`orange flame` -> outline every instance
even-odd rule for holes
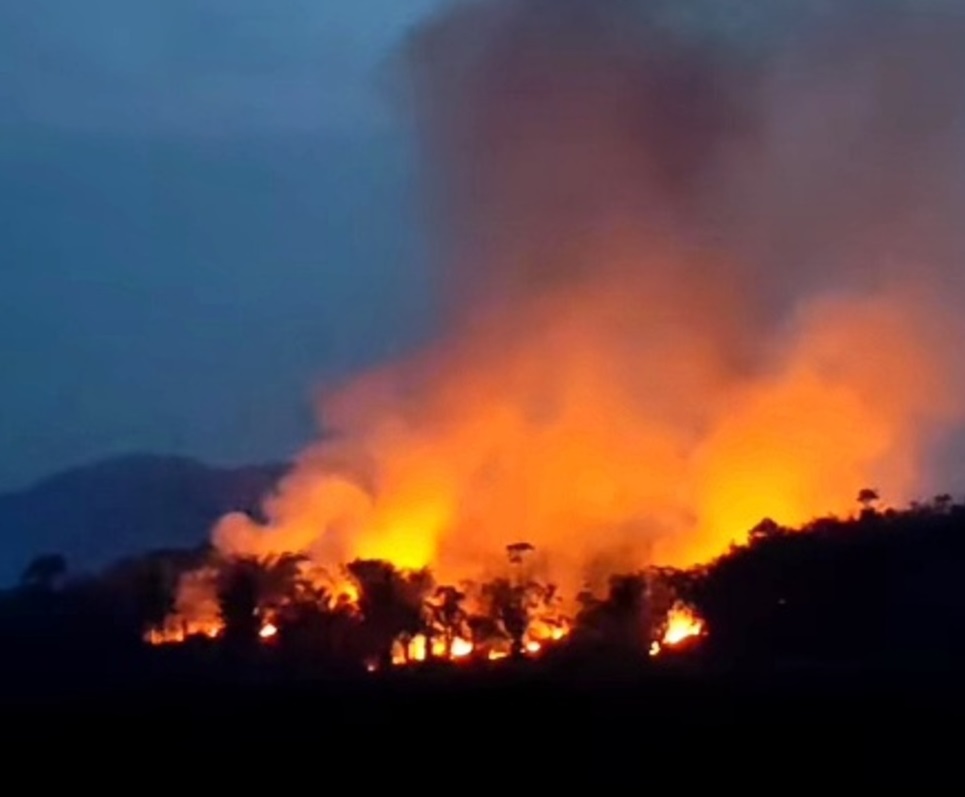
[[[399,639],[393,644],[392,661],[395,666],[402,666],[427,661],[430,650],[433,659],[457,662],[467,660],[481,653],[490,661],[498,661],[509,657],[510,653],[509,644],[505,640],[496,642],[492,646],[480,648],[470,640],[456,636],[449,643],[443,637],[434,637],[430,646],[425,635],[419,634],[409,639]],[[554,644],[564,640],[569,632],[569,628],[559,625],[547,628],[534,623],[523,643],[523,652],[529,656],[536,656],[544,652]]]
[[[663,644],[669,646],[677,645],[687,639],[701,635],[704,631],[704,621],[698,616],[693,608],[679,602],[669,611],[666,629],[663,636]]]
[[[210,639],[216,639],[221,635],[223,628],[219,621],[206,621],[200,622],[180,621],[175,617],[159,628],[152,628],[147,631],[144,636],[145,641],[153,645],[175,644],[184,642],[191,637],[204,637]]]
[[[399,666],[407,664],[426,661],[429,657],[430,650],[433,659],[442,660],[459,661],[471,657],[475,650],[475,646],[471,641],[455,636],[449,644],[445,639],[437,637],[429,644],[425,635],[419,634],[408,641],[397,640],[393,648],[392,660],[395,665]]]
[[[677,647],[692,639],[702,636],[706,631],[706,624],[693,607],[678,601],[668,612],[663,633],[660,640],[652,642],[650,649],[650,656],[658,656],[664,649]]]

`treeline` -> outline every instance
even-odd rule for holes
[[[965,643],[959,630],[965,626],[965,507],[944,494],[901,511],[876,509],[877,495],[867,489],[858,496],[863,508],[855,519],[820,518],[797,530],[765,520],[750,532],[747,546],[735,548],[708,566],[686,574],[686,593],[699,607],[713,632],[707,639],[705,653],[719,660],[849,661],[858,664],[876,662],[899,665],[928,662],[958,666],[965,656]]]
[[[509,655],[521,656],[536,624],[550,643],[556,626],[569,632],[543,652],[556,658],[587,657],[636,665],[644,661],[673,603],[686,600],[705,619],[708,633],[685,652],[691,661],[715,664],[785,662],[819,665],[844,662],[961,662],[965,650],[958,631],[965,619],[965,592],[958,577],[965,562],[965,507],[945,496],[901,510],[878,510],[874,493],[861,491],[862,510],[856,518],[822,518],[796,530],[766,520],[750,531],[747,541],[706,566],[686,571],[660,569],[614,575],[606,595],[580,594],[577,609],[565,617],[555,587],[532,578],[526,568],[529,545],[509,546],[506,577],[467,588],[436,583],[428,571],[404,572],[383,561],[357,561],[345,570],[357,594],[351,598],[320,586],[298,557],[226,560],[205,546],[193,551],[163,551],[120,563],[95,577],[71,578],[66,562],[56,554],[39,557],[25,569],[21,585],[0,594],[0,632],[8,687],[29,680],[69,684],[72,680],[142,677],[145,673],[218,674],[224,671],[313,676],[388,666],[393,655],[421,635],[430,659],[448,659],[456,642],[468,640],[483,650],[500,646]],[[214,575],[217,607],[224,630],[214,640],[202,634],[179,645],[153,647],[144,642],[145,631],[161,626],[173,611],[179,577],[207,566]],[[270,645],[262,637],[267,620],[273,625]]]

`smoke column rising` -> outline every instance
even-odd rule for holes
[[[694,28],[670,14],[689,5],[619,0],[494,0],[454,6],[416,34],[404,57],[424,158],[445,332],[429,347],[353,380],[325,397],[320,412],[329,435],[307,450],[265,505],[266,524],[231,514],[215,530],[215,543],[228,553],[306,552],[327,566],[360,557],[384,558],[406,567],[432,565],[445,580],[485,576],[502,563],[507,543],[530,541],[548,575],[569,590],[603,573],[651,563],[685,565],[712,558],[766,515],[792,525],[829,512],[851,512],[858,489],[871,485],[896,504],[938,487],[931,469],[938,443],[958,428],[963,408],[960,324],[963,186],[964,23],[943,5],[866,13],[867,4],[840,3],[773,34],[772,47]]]

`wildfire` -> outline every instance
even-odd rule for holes
[[[668,615],[666,632],[663,637],[664,644],[671,646],[678,644],[689,638],[701,635],[704,630],[704,622],[690,606],[678,603],[673,607]]]
[[[654,641],[651,645],[650,652],[651,656],[658,656],[664,649],[678,647],[690,640],[699,637],[705,633],[706,628],[703,619],[697,614],[695,609],[679,601],[669,611],[666,619],[664,631],[659,641]]]
[[[463,660],[471,656],[475,650],[475,645],[470,641],[457,636],[450,641],[440,638],[434,638],[430,643],[424,634],[418,634],[407,642],[398,640],[393,647],[392,663],[398,666],[425,661],[430,657],[437,660],[442,659],[453,661]]]
[[[453,642],[451,652],[452,658],[458,660],[469,656],[473,653],[474,647],[470,641],[459,638],[456,638]]]
[[[505,571],[504,547],[525,535],[527,581],[552,584],[572,602],[604,562],[616,573],[633,573],[648,564],[685,568],[713,560],[766,517],[788,527],[853,509],[856,491],[871,483],[897,502],[921,490],[933,443],[965,417],[957,343],[963,336],[957,278],[956,239],[942,239],[943,219],[957,219],[957,189],[922,164],[942,162],[929,124],[874,126],[904,107],[917,108],[934,79],[916,68],[869,91],[867,56],[841,60],[842,80],[830,70],[823,45],[814,71],[788,81],[721,68],[731,59],[705,58],[661,22],[634,41],[639,7],[648,5],[575,0],[571,12],[542,25],[553,4],[517,2],[495,15],[486,0],[458,12],[458,23],[433,26],[412,81],[430,151],[441,159],[428,170],[439,208],[442,316],[434,342],[326,391],[319,413],[326,425],[255,514],[231,513],[216,523],[211,540],[222,558],[304,555],[329,572],[361,559],[434,574],[443,584],[480,583]],[[499,644],[451,629],[397,639],[392,652],[399,664],[431,658],[503,658],[511,649],[504,629]],[[182,584],[174,620],[157,638],[210,634],[211,594],[203,576]],[[673,607],[652,653],[684,645],[706,631],[693,608]],[[525,655],[539,655],[568,633],[536,619],[522,642]],[[840,90],[861,89],[852,115],[823,82],[830,73]],[[798,114],[828,119],[825,126],[801,124]],[[606,15],[632,6],[634,21]],[[504,77],[527,87],[525,102]]]
[[[511,655],[511,645],[507,640],[501,639],[484,644],[477,644],[468,639],[458,636],[448,640],[443,637],[434,637],[430,643],[424,634],[418,634],[409,639],[396,640],[393,646],[392,661],[395,666],[402,666],[422,662],[430,658],[455,662],[481,658],[491,661],[497,661],[507,658]],[[535,622],[523,642],[522,652],[527,656],[534,657],[544,652],[551,646],[564,640],[568,634],[568,628],[561,626],[545,627]]]
[[[431,660],[457,663],[476,660],[495,662],[510,658],[513,646],[507,637],[499,636],[478,643],[465,636],[440,633],[399,636],[392,645],[391,660],[394,667],[403,667]],[[659,639],[652,642],[649,652],[654,658],[669,649],[679,648],[706,634],[706,623],[693,606],[678,600],[670,608],[663,622]],[[571,631],[571,623],[558,613],[546,616],[536,615],[530,618],[526,633],[521,642],[521,655],[533,658],[543,655],[550,648],[567,640]],[[221,619],[213,617],[203,621],[177,622],[171,619],[161,627],[148,631],[144,640],[153,645],[182,643],[191,637],[218,638],[224,631]],[[262,643],[269,643],[279,635],[279,627],[270,611],[262,621],[257,635]],[[368,661],[365,666],[370,673],[379,669],[376,661]],[[341,600],[347,600],[343,591]]]
[[[919,489],[929,443],[944,428],[956,428],[964,410],[954,341],[961,339],[959,302],[923,276],[940,273],[937,265],[912,259],[894,264],[919,233],[919,219],[959,217],[940,203],[958,194],[927,190],[918,171],[920,152],[932,150],[925,125],[893,142],[887,130],[848,128],[840,136],[831,122],[872,124],[892,117],[888,91],[909,91],[922,72],[880,91],[861,91],[859,107],[881,101],[882,108],[844,117],[836,103],[828,110],[829,128],[786,140],[770,137],[798,128],[773,124],[813,106],[757,107],[773,92],[747,91],[770,82],[734,78],[715,58],[695,58],[689,41],[678,40],[658,24],[660,48],[632,35],[620,24],[596,24],[607,17],[596,7],[663,6],[575,0],[593,12],[540,24],[554,4],[510,3],[495,25],[487,7],[460,12],[460,24],[440,26],[434,45],[414,59],[428,117],[420,125],[440,160],[426,171],[446,210],[438,220],[445,288],[439,338],[408,357],[384,363],[327,392],[319,411],[327,427],[303,453],[257,517],[237,513],[221,519],[213,540],[222,553],[307,552],[327,567],[359,559],[382,559],[404,568],[431,567],[447,583],[490,572],[493,559],[522,527],[529,543],[552,556],[552,582],[572,591],[580,589],[587,567],[618,552],[627,571],[647,562],[681,568],[709,561],[742,538],[764,516],[791,526],[853,508],[854,494],[873,482],[894,500],[910,499]],[[855,152],[839,147],[868,133],[860,158],[908,146],[907,157],[854,165]],[[881,188],[939,204],[900,212]],[[790,190],[805,162],[814,167],[805,191]],[[526,87],[529,103],[507,88],[507,69]],[[843,174],[881,174],[881,181],[839,183]],[[806,99],[838,96],[817,84]],[[461,13],[481,15],[482,25],[463,24]],[[794,220],[815,219],[800,239]],[[855,215],[845,216],[829,197],[839,197]],[[928,232],[924,252],[943,251]],[[576,18],[596,23],[568,29]]]
[[[184,622],[170,621],[158,628],[152,628],[147,631],[144,638],[146,642],[152,645],[179,644],[191,638],[202,638],[214,639],[218,638],[222,632],[223,628],[220,622],[216,621],[204,622]]]
[[[223,634],[223,624],[218,620],[212,620],[204,623],[184,624],[170,623],[158,628],[152,628],[147,631],[144,637],[145,641],[152,645],[179,644],[193,637],[202,637],[210,639],[217,639]],[[264,621],[257,634],[262,641],[267,641],[276,637],[279,631],[278,627],[270,621]]]

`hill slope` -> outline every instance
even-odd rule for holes
[[[41,553],[56,552],[66,555],[71,570],[101,567],[114,559],[160,547],[196,546],[204,541],[217,518],[231,510],[254,511],[287,467],[276,464],[235,468],[214,468],[188,458],[145,455],[135,455],[111,459],[57,474],[24,491],[0,495],[0,585],[16,580],[28,560]]]

